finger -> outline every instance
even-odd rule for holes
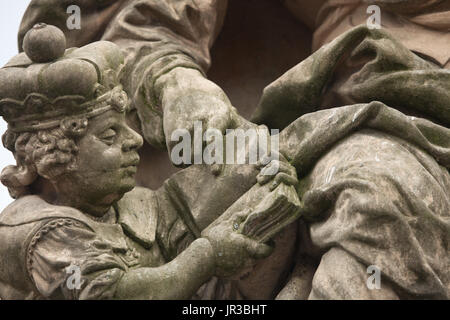
[[[273,179],[273,176],[271,175],[264,175],[260,173],[260,174],[257,175],[257,181],[259,185],[264,185],[269,182],[269,181]]]
[[[258,160],[256,165],[260,168],[268,166],[272,160],[277,160],[278,158],[279,153],[277,152],[271,152],[271,154],[270,156],[266,154],[261,158]]]
[[[246,248],[248,253],[251,258],[260,259],[268,257],[273,251],[274,249],[273,247],[266,244],[260,243],[254,240],[247,238],[244,240],[246,244]]]
[[[288,163],[289,163],[285,156],[281,153],[275,150],[270,150],[270,155],[267,154],[262,157],[257,163],[257,164],[259,167],[263,167],[267,165],[273,160],[277,160],[281,162]]]
[[[228,112],[224,113],[219,112],[217,115],[213,115],[210,119],[207,119],[207,124],[206,122],[205,130],[208,129],[217,129],[223,134],[225,134],[226,129],[233,129],[233,125],[231,119],[231,117]]]
[[[272,160],[268,166],[264,167],[258,175],[257,178],[257,182],[261,185],[263,185],[267,183],[274,178],[275,175],[279,172],[280,168],[280,162],[276,160]],[[290,170],[286,167],[282,168],[286,171]]]
[[[291,175],[296,175],[296,170],[289,162],[275,159],[273,159],[262,169],[261,170],[261,174],[266,175],[274,175],[278,173],[279,172],[284,172]],[[260,163],[256,164],[260,166]]]
[[[297,176],[296,171],[296,170],[293,166],[288,163],[280,161],[279,162],[279,172],[288,174],[289,175],[295,177]]]
[[[275,178],[271,185],[270,186],[270,190],[272,191],[282,183],[283,183],[289,186],[291,185],[295,185],[299,182],[298,181],[296,178],[289,175],[285,173],[279,173]]]
[[[292,176],[285,173],[280,173],[276,176],[275,181],[279,183],[284,183],[288,185],[294,185],[298,183],[298,179],[297,178]]]
[[[242,222],[246,220],[249,215],[250,215],[251,211],[250,209],[245,209],[242,211],[240,211],[234,214],[233,213],[233,218],[232,220],[233,224],[233,228],[237,230],[238,228],[235,227],[236,224],[240,225]]]
[[[275,160],[271,161],[271,165],[263,169],[257,177],[257,182],[261,185],[265,184],[272,180],[274,175],[267,173],[271,173],[275,171],[277,165],[279,166],[278,171],[274,180],[273,188],[276,188],[282,181],[288,185],[293,185],[298,183],[297,176],[295,168],[290,165],[286,163],[280,162],[277,161],[275,165]]]
[[[274,176],[278,173],[280,165],[279,161],[277,160],[271,160],[269,164],[267,165],[261,170],[260,174],[266,176]]]

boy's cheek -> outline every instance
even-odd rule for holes
[[[103,143],[96,141],[90,141],[93,142],[89,145],[82,145],[80,149],[79,157],[80,163],[82,167],[92,171],[101,172],[107,172],[121,168],[122,156],[121,149],[117,147],[107,146]]]
[[[120,168],[122,164],[122,153],[120,148],[110,148],[102,152],[101,156],[99,156],[99,159],[93,159],[94,162],[97,161],[97,164],[102,166],[101,167],[104,171],[116,170]]]

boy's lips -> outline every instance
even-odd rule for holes
[[[122,166],[122,172],[126,174],[127,175],[134,176],[137,172],[138,169],[137,164],[138,162],[134,163],[136,164],[130,163],[129,163],[126,165]]]
[[[124,172],[131,174],[136,174],[137,172],[137,166],[130,166],[122,168],[123,170],[124,168]]]
[[[139,163],[140,159],[139,156],[134,157],[132,160],[131,160],[124,163],[121,167],[124,168],[137,167]]]

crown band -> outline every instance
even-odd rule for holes
[[[52,120],[44,122],[39,123],[34,125],[29,125],[23,124],[25,125],[15,124],[16,125],[9,124],[7,129],[13,132],[18,133],[50,129],[60,126],[61,121],[69,116],[67,116],[56,120]],[[88,113],[83,113],[76,115],[72,115],[73,118],[80,117],[84,117],[88,119],[96,116],[106,112],[114,108],[108,104],[107,106],[95,109]]]
[[[40,130],[50,129],[60,125],[61,120],[68,118],[84,117],[88,119],[99,115],[113,109],[121,113],[125,112],[128,109],[129,105],[127,94],[123,91],[121,86],[117,86],[112,90],[104,94],[95,100],[83,103],[78,105],[75,112],[68,113],[59,111],[56,114],[49,111],[43,115],[41,114],[37,114],[8,121],[8,130],[17,133]],[[36,119],[36,117],[40,117],[42,119]]]

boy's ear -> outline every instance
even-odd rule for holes
[[[5,185],[9,187],[20,187],[27,186],[34,182],[38,175],[35,169],[28,166],[23,166],[19,167],[17,166],[12,165],[5,167],[2,171],[0,176],[1,182]]]
[[[32,184],[36,180],[38,176],[35,169],[31,167],[22,167],[10,165],[4,168],[1,173],[0,176],[1,183],[7,187],[10,193],[11,197],[16,198],[28,193],[28,186]]]

